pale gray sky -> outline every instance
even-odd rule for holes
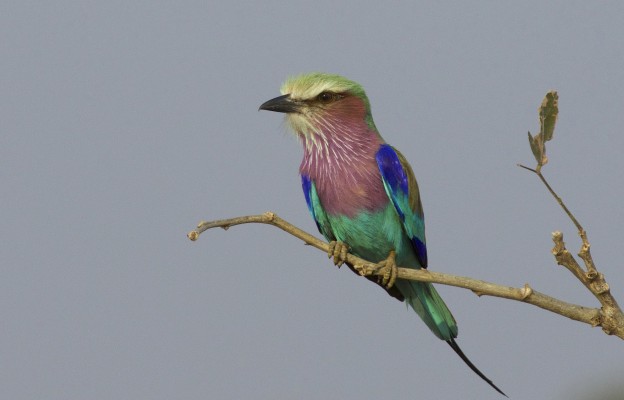
[[[471,372],[445,344],[434,337],[412,311],[346,269],[338,270],[324,255],[269,226],[245,226],[206,233],[194,244],[184,236],[198,221],[272,210],[302,228],[315,233],[296,175],[302,151],[275,113],[256,112],[262,102],[277,95],[285,76],[316,70],[342,74],[365,85],[376,123],[384,137],[407,156],[418,177],[426,215],[430,269],[516,286],[529,282],[535,289],[567,301],[595,307],[598,303],[551,257],[550,231],[563,230],[571,251],[579,248],[573,227],[536,177],[516,167],[517,162],[533,164],[525,132],[537,130],[537,107],[548,89],[560,91],[560,115],[545,174],[589,232],[594,258],[620,301],[624,304],[624,271],[621,267],[624,125],[624,4],[619,2],[362,2],[347,6],[335,1],[298,2],[16,1],[0,5],[0,222],[0,316],[0,398],[15,399],[501,399],[498,394]],[[596,386],[622,384],[624,349],[621,341],[589,327],[521,303],[478,297],[465,290],[438,287],[459,323],[459,344],[480,369],[513,399],[584,399]]]

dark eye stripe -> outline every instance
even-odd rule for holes
[[[345,96],[342,94],[329,91],[325,91],[320,93],[320,94],[316,96],[316,100],[322,103],[330,103],[334,101],[342,99]]]

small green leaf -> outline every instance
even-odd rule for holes
[[[548,162],[548,160],[545,154],[545,148],[543,140],[543,137],[541,133],[534,136],[533,137],[529,131],[528,135],[530,146],[533,154],[538,164],[538,168],[544,165]]]
[[[541,158],[541,153],[540,149],[538,145],[529,131],[528,134],[528,138],[531,150],[534,156],[538,163],[540,162]]]
[[[540,133],[543,137],[544,142],[551,140],[553,136],[556,122],[558,115],[558,93],[555,91],[549,91],[544,98],[539,109]]]
[[[545,143],[552,139],[558,114],[558,96],[557,92],[553,90],[548,92],[545,96],[538,110],[540,125],[540,132],[533,136],[529,131],[528,136],[531,150],[537,162],[537,170],[549,162],[546,153]]]

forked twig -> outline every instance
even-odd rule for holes
[[[545,143],[553,138],[555,126],[558,115],[558,93],[550,90],[546,95],[539,109],[540,133],[534,136],[529,133],[529,142],[533,153],[537,161],[537,165],[535,169],[519,164],[519,166],[536,174],[576,227],[582,242],[578,255],[583,261],[585,267],[584,270],[566,248],[563,239],[563,235],[560,231],[553,232],[553,240],[555,244],[552,252],[558,264],[567,268],[597,299],[601,303],[600,318],[595,324],[602,327],[603,331],[608,334],[615,334],[621,337],[621,333],[624,328],[624,315],[615,298],[611,295],[609,287],[603,274],[598,272],[590,252],[590,244],[585,230],[557,193],[548,182],[542,173],[541,169],[547,162]]]

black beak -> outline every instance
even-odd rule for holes
[[[284,113],[295,113],[300,111],[302,104],[298,102],[291,99],[289,93],[272,99],[265,102],[259,107],[259,110],[265,110]]]

